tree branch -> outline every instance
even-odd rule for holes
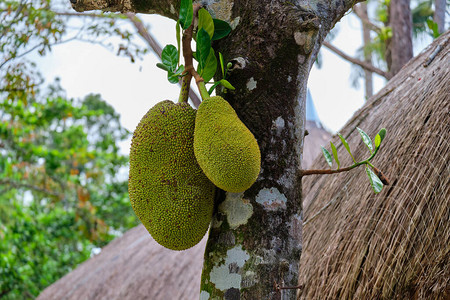
[[[370,20],[365,12],[361,7],[360,5],[356,5],[353,7],[353,11],[361,20],[369,29],[375,32],[379,33],[381,32],[381,28],[370,21]]]
[[[70,0],[74,10],[81,12],[95,10],[99,10],[113,12],[123,12],[121,13],[130,12],[152,14],[159,14],[176,20],[178,17],[178,9],[180,5],[180,1],[168,0],[147,1],[137,0],[126,0],[128,1],[120,0]]]
[[[315,174],[317,175],[334,174],[348,171],[356,167],[355,165],[349,167],[337,169],[338,170],[326,169],[320,169],[302,170],[301,172],[301,176],[313,175]]]
[[[388,73],[380,69],[379,69],[372,65],[358,59],[352,57],[346,54],[328,42],[324,40],[323,45],[342,58],[346,60],[363,68],[364,69],[377,74],[387,79],[390,79],[391,77]]]
[[[25,188],[39,192],[41,192],[51,196],[54,196],[59,198],[63,198],[63,196],[62,194],[53,192],[48,190],[44,188],[39,187],[34,185],[24,183],[20,183],[9,179],[1,179],[0,181],[0,185],[8,185],[14,188]]]

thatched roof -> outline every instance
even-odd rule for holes
[[[321,146],[325,146],[328,145],[331,138],[331,134],[322,127],[317,126],[317,122],[307,120],[305,127],[309,134],[305,138],[304,143],[302,167],[306,169],[310,167],[317,156],[321,154]]]
[[[300,266],[301,299],[450,299],[450,74],[450,32],[446,32],[420,55],[412,60],[376,95],[352,118],[340,132],[347,140],[356,158],[366,158],[368,153],[355,127],[360,127],[373,138],[382,126],[388,130],[380,151],[372,162],[387,175],[392,183],[376,196],[370,186],[363,167],[349,172],[332,175],[313,175],[303,178],[303,187],[306,194],[304,205],[303,251]],[[351,159],[338,139],[334,136],[333,141],[337,146],[342,167],[351,165]],[[314,162],[314,169],[327,169],[326,161],[322,157]],[[427,67],[422,66],[437,53],[434,59]]]
[[[43,291],[37,299],[68,300],[106,299],[111,300],[115,299],[119,300],[131,299],[135,300],[144,299],[198,299],[204,248],[206,244],[206,238],[192,248],[184,251],[174,251],[166,249],[156,243],[150,236],[144,227],[140,225],[128,231],[121,237],[116,239],[105,247],[100,254],[90,259]]]

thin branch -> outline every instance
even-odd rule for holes
[[[0,92],[25,92],[25,89],[21,88],[0,88]]]
[[[114,18],[125,18],[125,16],[121,14],[108,14],[88,13],[82,13],[62,12],[55,12],[54,11],[55,15],[61,16],[65,16],[72,17],[72,16],[77,17],[84,17],[101,18],[105,18],[109,19]]]
[[[125,13],[125,16],[130,20],[137,30],[141,36],[158,56],[161,60],[162,51],[162,47],[158,43],[148,31],[143,24],[143,22],[133,13]],[[189,89],[189,97],[195,107],[199,106],[201,102],[199,96],[191,89]],[[186,75],[183,80],[190,80],[190,78],[185,78],[191,75]],[[182,80],[180,80],[179,84],[183,87]],[[191,57],[191,66],[192,64],[192,56]],[[189,66],[185,65],[186,69]],[[192,55],[192,50],[190,54]],[[191,37],[192,39],[192,32]],[[184,54],[184,47],[183,52]]]
[[[24,183],[20,183],[9,179],[1,179],[0,181],[0,185],[8,185],[14,188],[25,188],[39,192],[41,192],[49,195],[59,197],[57,198],[62,198],[63,196],[63,194],[53,192],[48,190],[44,188],[39,187],[34,185]]]
[[[360,165],[352,165],[352,166],[335,170],[329,169],[317,169],[305,170],[301,170],[301,176],[313,175],[317,174],[318,175],[330,174],[334,174],[348,171]]]
[[[0,64],[0,69],[11,60],[19,58],[24,56],[32,52],[43,45],[39,44],[37,44],[28,50],[20,54],[13,57],[8,57],[10,58],[5,59],[5,61]],[[75,39],[77,39],[77,37],[76,36],[65,40],[49,44],[49,46],[53,46],[58,45],[69,42]]]
[[[204,80],[195,70],[193,66],[193,54],[192,50],[191,45],[193,34],[194,22],[189,27],[184,33],[182,38],[182,42],[183,54],[185,62],[185,77],[188,77],[189,83],[192,77],[194,77],[196,84],[201,95],[202,99],[209,97],[209,95],[206,89]],[[197,17],[198,11],[202,6],[198,4],[194,4],[193,11],[194,17]]]
[[[9,24],[5,26],[4,27],[2,34],[2,37],[6,35],[6,33],[8,33],[15,20],[16,20],[22,11],[25,6],[22,0],[18,7],[16,11],[15,16],[14,16]],[[2,13],[5,11],[7,10],[3,10]]]
[[[125,13],[125,15],[132,23],[138,31],[138,32],[141,36],[149,45],[156,54],[161,58],[162,52],[162,48],[147,30],[143,24],[143,22],[133,13]]]
[[[339,56],[348,61],[354,64],[358,65],[364,69],[377,74],[389,80],[392,76],[382,70],[377,68],[371,64],[365,62],[358,59],[352,57],[346,54],[328,42],[324,40],[323,45]]]
[[[359,17],[364,24],[366,24],[369,29],[375,32],[379,33],[381,32],[381,28],[370,21],[367,14],[361,9],[360,5],[355,5],[353,8],[353,12]]]

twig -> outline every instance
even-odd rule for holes
[[[361,165],[368,165],[373,168],[374,171],[384,185],[389,185],[389,180],[382,172],[382,171],[377,168],[370,163],[370,160],[374,157],[378,150],[378,147],[375,152],[367,159],[363,161],[357,162],[349,167],[336,169],[337,170],[327,169],[318,169],[304,170],[300,170],[300,175],[301,177],[311,175],[323,175],[334,174],[349,171]]]
[[[370,21],[366,13],[361,9],[360,5],[356,5],[353,7],[353,11],[361,20],[361,21],[369,27],[369,29],[375,32],[380,33],[382,29]]]
[[[20,183],[7,179],[4,179],[0,180],[0,185],[8,185],[14,188],[25,188],[44,193],[49,195],[59,197],[57,198],[62,198],[63,195],[59,193],[56,193],[40,187],[24,183]]]
[[[185,70],[183,80],[190,82],[193,76],[195,80],[201,94],[203,89],[205,89],[204,84],[204,80],[195,70],[193,66],[193,54],[191,46],[191,43],[193,35],[193,30],[194,24],[190,24],[192,25],[187,29],[185,31],[183,35],[182,40],[183,55],[185,63]],[[198,10],[202,7],[196,3],[193,7],[193,11],[194,17],[198,14]]]
[[[392,76],[385,72],[368,63],[352,57],[346,54],[328,42],[324,40],[323,45],[339,56],[346,60],[363,68],[364,69],[377,74],[389,80]]]
[[[318,174],[334,174],[348,171],[354,168],[359,165],[354,165],[352,166],[335,170],[329,169],[317,169],[305,170],[301,170],[301,176],[304,176]]]
[[[6,58],[0,65],[0,69],[6,64],[13,59],[16,59],[24,56],[32,52],[38,48],[42,46],[42,44],[39,44],[34,46],[28,50],[20,54],[13,57]],[[65,40],[61,41],[50,44],[53,46],[58,45],[69,42],[77,38],[76,36]]]
[[[152,49],[158,56],[160,58],[161,58],[162,52],[162,48],[147,30],[143,24],[143,22],[133,13],[127,12],[129,13],[125,13],[125,16],[130,20],[137,30],[139,34],[149,45]]]
[[[278,292],[280,292],[280,290],[287,289],[302,289],[303,287],[303,285],[293,286],[280,286],[280,284],[278,284],[278,283],[274,281],[274,289]]]

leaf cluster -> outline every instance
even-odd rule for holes
[[[213,19],[206,9],[202,8],[198,11],[198,25],[194,37],[196,44],[196,49],[192,56],[198,63],[197,68],[197,72],[203,79],[208,84],[216,73],[219,65],[215,52],[211,45],[213,41],[223,38],[231,32],[231,27],[227,22],[217,19]],[[164,47],[162,54],[162,62],[156,65],[167,72],[169,82],[174,83],[178,83],[184,75],[185,66],[180,65],[180,56],[181,34],[192,25],[194,18],[192,0],[182,0],[181,2],[179,19],[176,25],[176,33],[177,47],[173,45],[168,45]],[[222,79],[216,82],[211,82],[212,85],[208,92],[210,95],[219,84],[229,89],[235,89],[225,78],[230,65],[225,67],[222,54],[219,52],[219,61],[222,75]]]
[[[366,167],[366,172],[368,176],[371,186],[375,193],[381,192],[383,185],[382,181],[369,167],[376,168],[369,161],[374,158],[377,153],[386,134],[386,129],[382,128],[379,132],[375,137],[373,143],[371,139],[368,134],[361,129],[357,127],[359,133],[363,142],[367,147],[370,154],[370,157],[365,160],[357,162],[352,153],[349,145],[345,138],[339,133],[337,133],[340,139],[342,144],[347,151],[351,157],[354,163],[352,166],[345,168],[349,170],[364,164]],[[337,165],[336,171],[340,169],[340,163],[336,146],[330,141],[330,144],[332,155],[326,148],[322,147],[322,153],[331,169],[333,165],[333,158]]]

